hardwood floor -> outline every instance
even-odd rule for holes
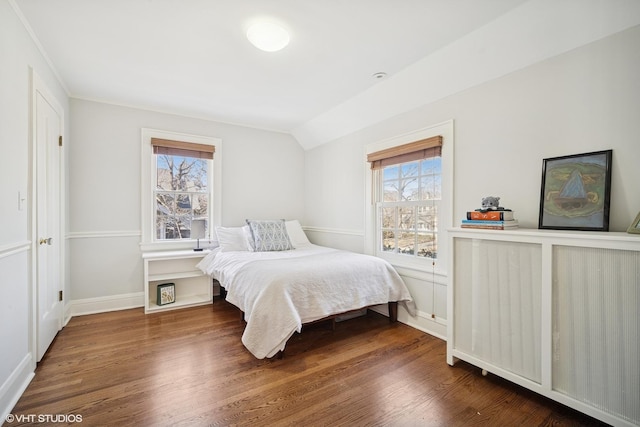
[[[452,368],[445,361],[445,342],[402,324],[390,324],[386,317],[371,312],[366,316],[338,323],[334,332],[324,323],[313,324],[290,339],[283,360],[256,360],[243,346],[240,340],[243,328],[237,310],[224,301],[216,301],[213,308],[207,306],[146,315],[139,309],[76,317],[62,330],[36,371],[36,376],[12,411],[14,416],[65,415],[82,416],[82,426],[136,425],[141,426],[197,425],[308,426],[465,426],[588,426],[601,424],[593,419],[490,374],[484,378],[479,369],[460,361]],[[34,425],[29,423],[12,422],[5,425]]]

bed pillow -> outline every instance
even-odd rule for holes
[[[249,230],[248,226],[240,227],[223,227],[217,226],[215,229],[221,252],[240,251],[251,251],[248,240],[248,234]]]
[[[282,251],[294,249],[288,235],[284,220],[246,220],[250,228],[253,239],[253,249],[258,252],[273,251]]]
[[[298,220],[286,220],[285,224],[289,238],[294,248],[296,248],[307,245],[311,244],[301,226]]]

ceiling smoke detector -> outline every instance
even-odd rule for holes
[[[372,76],[374,79],[379,80],[384,79],[386,76],[387,78],[387,73],[383,72],[377,72],[372,75]]]

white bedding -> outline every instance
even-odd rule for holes
[[[278,351],[284,350],[287,341],[296,331],[300,332],[303,324],[335,314],[396,300],[403,305],[411,315],[415,315],[415,306],[407,288],[398,274],[390,264],[380,258],[308,244],[291,251],[263,252],[234,251],[228,252],[214,251],[203,259],[198,265],[201,270],[219,281],[227,291],[226,299],[244,312],[247,324],[242,337],[243,344],[257,358],[273,357]]]

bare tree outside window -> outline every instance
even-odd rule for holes
[[[204,219],[208,218],[209,200],[208,177],[208,162],[211,160],[173,155],[156,155],[157,169],[155,196],[156,204],[156,239],[163,240],[190,238],[191,223],[192,219]]]
[[[437,258],[437,228],[438,206],[442,197],[441,190],[441,156],[384,167],[380,175],[382,182],[382,199],[379,214],[381,230],[381,251],[417,257]]]

